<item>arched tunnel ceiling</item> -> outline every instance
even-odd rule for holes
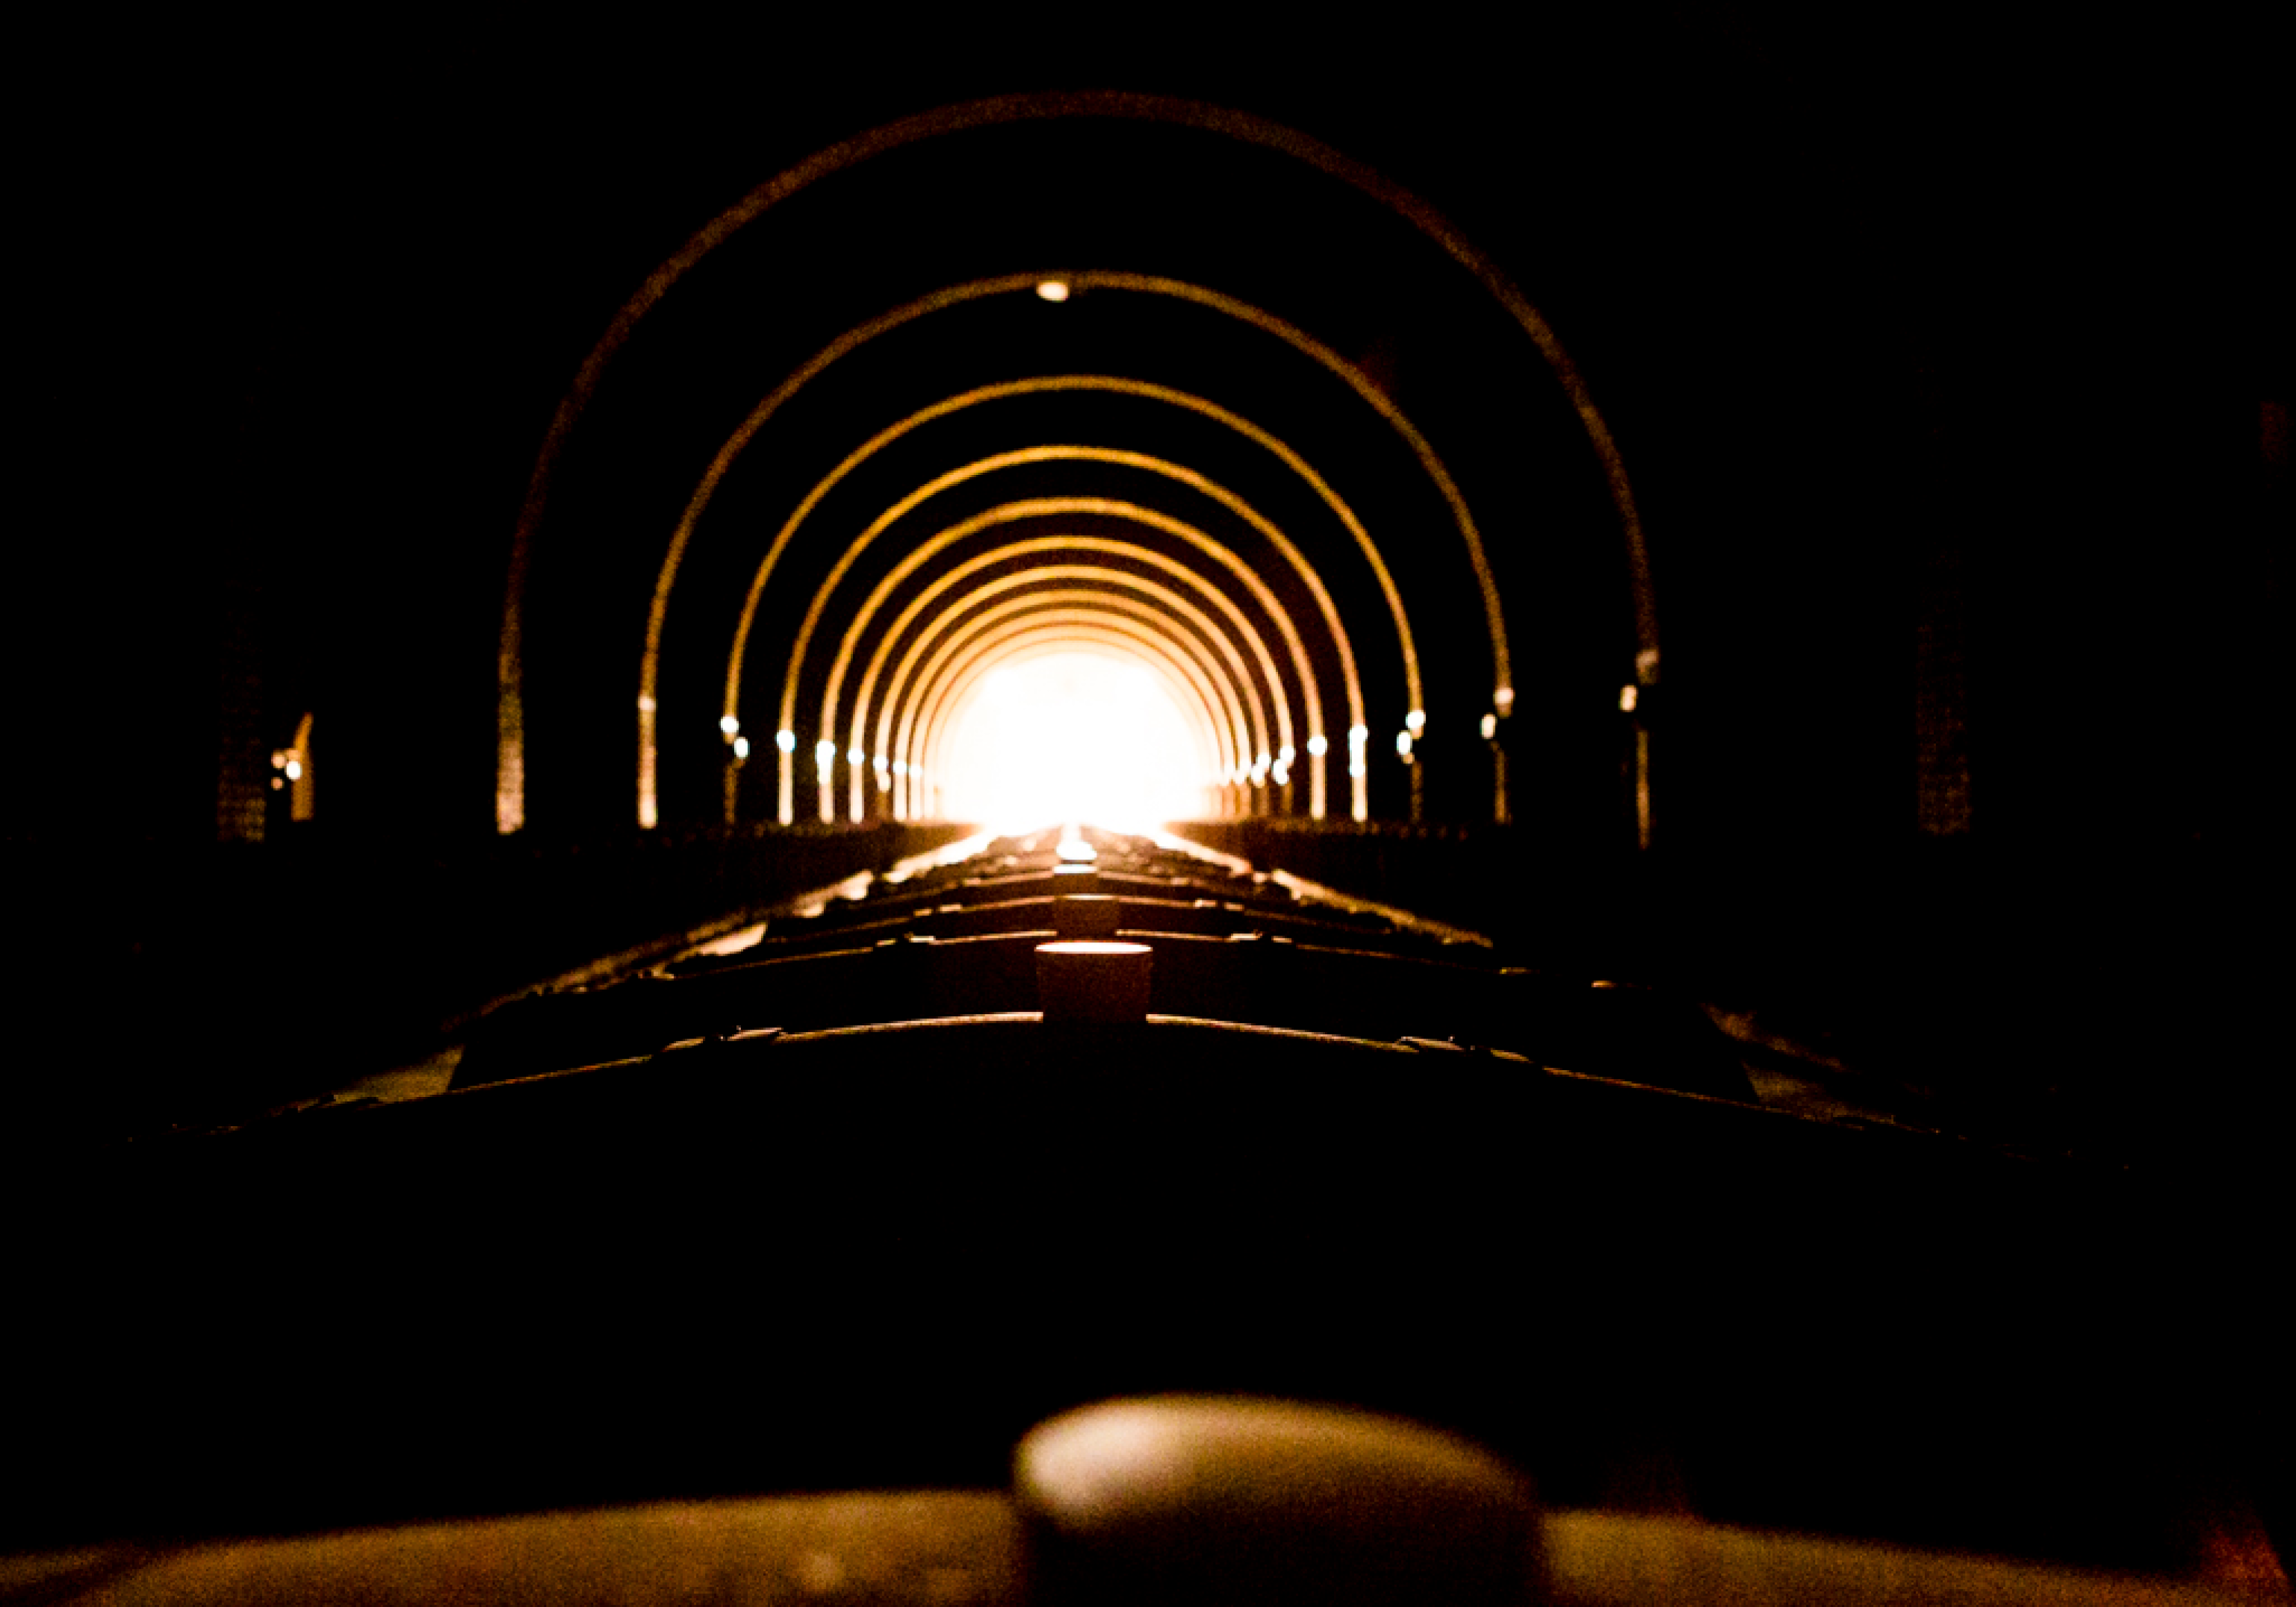
[[[644,825],[889,814],[905,807],[892,761],[852,731],[859,666],[901,659],[900,633],[931,632],[1053,541],[1132,548],[1119,566],[1209,601],[1245,675],[1235,702],[1301,716],[1294,739],[1247,721],[1210,787],[1238,811],[1292,807],[1269,772],[1306,758],[1300,813],[1488,818],[1507,809],[1486,729],[1540,750],[1549,785],[1616,786],[1578,717],[1656,671],[1654,625],[1630,496],[1600,422],[1536,313],[1423,209],[1284,130],[1182,105],[1090,100],[1019,102],[917,121],[778,179],[710,226],[624,311],[562,409],[529,497],[504,625],[498,824],[636,817]],[[1133,589],[1139,626],[1172,649],[1194,642],[1223,676],[1233,666],[1158,594]]]

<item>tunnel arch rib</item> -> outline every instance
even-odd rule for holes
[[[1050,445],[1001,454],[949,471],[893,504],[857,536],[818,587],[791,651],[776,729],[793,732],[800,681],[809,646],[836,589],[866,545],[933,495],[999,469],[1059,462],[1098,462],[1143,470],[1171,479],[1216,501],[1273,545],[1313,598],[1337,656],[1352,729],[1364,726],[1365,706],[1354,649],[1339,611],[1314,566],[1282,530],[1224,486],[1162,458],[1111,448]],[[1149,510],[1112,499],[1073,499],[1101,503],[1097,512],[1129,511],[1119,514],[1201,545],[1209,538],[1193,526],[1163,515],[1153,521],[1138,517]],[[837,699],[849,659],[849,634],[833,659],[824,699],[821,732],[833,737]],[[737,693],[746,629],[738,627],[728,665],[726,719],[738,724]],[[947,545],[947,531],[913,550],[887,579],[896,585]],[[1351,775],[1351,813],[1359,821],[1367,812],[1364,776]],[[823,778],[820,810],[824,821],[834,819],[833,778]],[[873,612],[875,593],[864,609]],[[784,770],[791,755],[783,749]]]
[[[1140,525],[1185,542],[1234,578],[1257,606],[1274,621],[1302,679],[1310,734],[1310,784],[1314,813],[1321,818],[1326,794],[1322,755],[1315,751],[1324,733],[1322,705],[1312,660],[1289,612],[1259,574],[1228,548],[1187,522],[1136,504],[1092,496],[1021,499],[988,509],[943,530],[914,550],[906,562],[919,562],[982,529],[1026,519],[1079,515],[1103,516]],[[794,820],[793,746],[781,745],[783,758],[778,805],[784,824]],[[1341,688],[1357,730],[1362,728],[1360,687],[1350,681]],[[794,732],[795,695],[792,682],[784,682],[782,732]],[[1085,538],[1069,540],[1070,547],[1086,548]]]
[[[512,537],[497,656],[496,824],[505,832],[521,829],[526,817],[524,725],[523,612],[526,581],[558,463],[611,361],[648,312],[708,253],[783,201],[835,174],[906,145],[972,129],[1065,118],[1123,119],[1206,130],[1286,155],[1345,184],[1409,223],[1468,271],[1524,332],[1567,395],[1598,458],[1625,541],[1637,649],[1634,676],[1643,685],[1657,680],[1660,650],[1646,546],[1630,483],[1605,421],[1551,328],[1507,276],[1426,202],[1365,166],[1290,127],[1248,113],[1163,97],[1095,93],[1014,95],[934,111],[888,124],[816,153],[764,184],[707,225],[641,284],[587,355],[552,417],[531,473]],[[1513,704],[1496,590],[1486,586],[1499,674],[1493,701],[1503,716]],[[653,753],[650,742],[641,758],[642,780],[651,784]],[[650,723],[656,700],[651,692],[641,695],[641,714]],[[649,626],[648,669],[659,638],[657,619]]]
[[[1136,592],[1187,625],[1220,655],[1232,678],[1243,689],[1253,715],[1256,768],[1265,768],[1273,752],[1292,749],[1292,727],[1287,702],[1263,643],[1258,643],[1265,679],[1255,678],[1235,641],[1209,615],[1181,594],[1149,578],[1121,570],[1083,564],[1060,563],[1039,566],[987,581],[963,594],[918,630],[902,669],[960,613],[1019,587],[1060,581],[1086,583],[1100,593]],[[887,791],[888,745],[867,743],[867,718],[875,683],[891,651],[930,605],[967,576],[955,572],[925,590],[882,635],[854,698],[849,750],[870,755],[882,791]],[[857,822],[866,816],[859,767],[851,779],[850,817]],[[1267,701],[1275,708],[1275,742],[1268,736]],[[982,556],[988,562],[1006,562],[1009,554],[1002,550]],[[901,683],[898,678],[888,690],[888,704]]]
[[[692,495],[669,542],[650,605],[637,700],[639,824],[651,826],[656,816],[659,714],[659,663],[668,600],[692,534],[726,474],[769,420],[812,380],[865,343],[923,316],[994,295],[1033,294],[1046,275],[1034,272],[978,280],[933,291],[847,331],[806,362],[766,397],[721,447]],[[1234,297],[1177,279],[1122,273],[1067,272],[1062,277],[1073,287],[1160,295],[1200,305],[1277,338],[1336,376],[1393,430],[1450,510],[1479,580],[1500,689],[1493,696],[1503,713],[1512,698],[1508,653],[1496,596],[1471,511],[1431,445],[1360,367],[1283,319]],[[1275,437],[1213,403],[1192,409],[1216,417],[1300,467],[1365,553],[1388,604],[1404,658],[1406,709],[1424,711],[1415,644],[1398,590],[1376,545],[1354,514],[1311,467]],[[960,397],[899,422],[854,450],[800,500],[767,551],[743,605],[736,639],[745,641],[766,586],[802,524],[838,483],[890,440],[963,402]],[[740,671],[739,649],[728,672],[728,700],[720,719],[738,719],[734,691]],[[1187,392],[1139,382],[1138,395],[1152,392],[1187,406]]]
[[[994,564],[1040,553],[1094,553],[1134,562],[1171,576],[1205,596],[1247,642],[1276,703],[1281,756],[1287,765],[1292,761],[1294,730],[1278,667],[1260,632],[1227,593],[1174,558],[1149,548],[1103,537],[1062,536],[1029,538],[1007,544],[952,570],[939,586]],[[912,644],[895,669],[882,704],[873,752],[886,754],[891,739],[891,722],[897,696],[928,645],[922,636]],[[1288,643],[1294,675],[1302,691],[1303,715],[1312,731],[1322,730],[1321,707],[1312,669],[1294,630],[1279,630]],[[877,672],[873,667],[863,681],[865,697]],[[889,634],[882,644],[889,648],[894,637]],[[1127,577],[1137,586],[1140,577]]]

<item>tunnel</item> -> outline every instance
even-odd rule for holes
[[[1392,13],[1374,29],[1236,16],[783,18],[691,36],[317,30],[283,44],[224,30],[61,68],[25,209],[37,225],[8,815],[12,1117],[0,1160],[39,1257],[36,1354],[126,1444],[117,1466],[59,1428],[41,1442],[66,1472],[8,1531],[12,1556],[902,1484],[1001,1488],[1029,1426],[1098,1396],[1243,1389],[1386,1411],[1491,1447],[1592,1522],[1736,1527],[2285,1592],[2286,1367],[2262,1316],[2277,1231],[2289,299],[2246,72],[2269,53],[2165,29],[2080,67],[2053,30],[2016,20],[1833,28],[1764,4],[1542,15],[1535,26]],[[228,1439],[231,1403],[354,1365],[366,1382],[329,1422],[249,1407],[275,1474],[201,1491],[198,1447]],[[1094,987],[1147,1002],[1090,1020],[1038,950],[1125,949]],[[458,1444],[419,1487],[346,1446]],[[917,1310],[988,1334],[904,1349]],[[586,1439],[554,1406],[595,1384]]]
[[[1509,822],[1504,750],[1536,753],[1555,830],[1608,830],[1601,712],[1658,675],[1655,618],[1633,490],[1604,421],[1552,330],[1501,271],[1421,200],[1283,126],[1172,99],[1071,95],[995,101],[877,128],[770,180],[702,228],[619,315],[556,413],[512,547],[501,652],[497,825],[559,820],[657,825],[932,817],[939,780],[924,758],[966,701],[964,642],[1034,648],[1123,615],[1161,646],[1118,647],[1136,661],[1200,663],[1205,683],[1179,704],[1209,755],[1193,764],[1193,816]],[[647,599],[636,675],[599,646],[627,636],[636,598]],[[1218,620],[1141,583],[1179,579],[1226,613]],[[635,725],[636,770],[601,734]],[[1103,561],[1072,574],[1055,560],[1082,553]]]

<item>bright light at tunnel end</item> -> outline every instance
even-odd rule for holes
[[[1087,653],[1062,652],[1000,668],[983,677],[948,723],[939,750],[944,816],[973,820],[999,832],[1036,830],[1053,821],[1081,821],[1115,831],[1144,831],[1203,813],[1204,752],[1200,733],[1163,682],[1143,666]]]

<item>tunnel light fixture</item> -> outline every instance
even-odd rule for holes
[[[1368,727],[1360,724],[1351,726],[1348,734],[1349,742],[1351,747],[1361,747],[1367,742]]]
[[[895,759],[891,767],[893,774],[898,776],[906,776],[909,773],[909,764],[904,759]]]
[[[1510,713],[1515,693],[1510,686],[1502,685],[1495,689],[1493,696],[1494,708],[1503,718]]]
[[[286,779],[291,782],[299,780],[303,773],[301,764],[297,760],[291,758],[287,760],[283,767]]]
[[[777,731],[775,737],[776,745],[783,753],[793,753],[796,747],[796,737],[793,731],[786,729]]]
[[[833,742],[824,738],[816,742],[815,751],[817,768],[825,774],[833,768],[836,754]]]
[[[736,736],[732,744],[732,750],[737,761],[745,760],[749,755],[750,744],[746,737]]]
[[[1295,749],[1287,742],[1280,748],[1275,757],[1276,764],[1287,767],[1293,762],[1297,756]]]
[[[1628,684],[1621,687],[1619,701],[1619,707],[1622,712],[1634,712],[1638,705],[1638,688],[1634,684]]]
[[[740,722],[734,716],[728,714],[722,717],[718,723],[721,732],[726,738],[731,739],[738,735],[740,731]]]
[[[1488,740],[1495,739],[1497,726],[1497,716],[1492,712],[1487,712],[1480,719],[1480,732],[1483,738]]]
[[[1413,750],[1413,734],[1408,729],[1396,734],[1396,750],[1398,756],[1406,759],[1410,758]]]
[[[637,701],[639,709],[645,713],[653,713],[657,708],[656,701],[652,696],[641,695]]]
[[[1423,710],[1414,709],[1407,713],[1405,723],[1408,732],[1414,737],[1418,736],[1423,729],[1426,717]]]
[[[1049,278],[1037,283],[1036,292],[1039,299],[1049,303],[1062,303],[1070,298],[1070,288],[1066,281],[1055,278]]]
[[[847,757],[849,764],[857,767],[865,764],[865,755],[864,750],[857,744],[849,748]]]
[[[1348,772],[1351,777],[1359,778],[1366,775],[1367,768],[1365,762],[1359,758],[1350,759]]]
[[[1321,733],[1309,735],[1307,743],[1307,750],[1311,756],[1321,757],[1328,751],[1328,741]]]

